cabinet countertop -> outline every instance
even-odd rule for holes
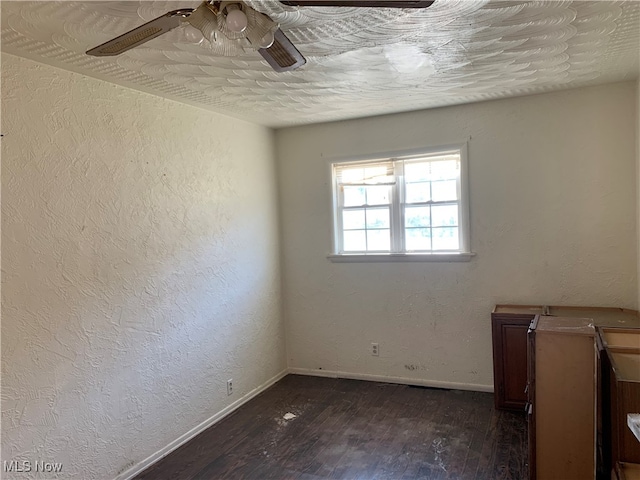
[[[494,313],[505,314],[542,315],[548,312],[547,316],[558,317],[589,318],[593,320],[594,326],[601,327],[619,327],[640,328],[640,318],[638,311],[629,309],[610,307],[557,306],[531,305],[496,305],[493,311]]]

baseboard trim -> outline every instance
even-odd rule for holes
[[[401,377],[366,374],[362,374],[345,372],[298,368],[289,368],[287,373],[294,374],[334,378],[340,378],[402,384],[440,388],[485,392],[493,393],[494,389],[492,385],[474,384],[442,381]]]
[[[414,378],[352,373],[348,372],[296,368],[289,368],[284,370],[264,383],[249,392],[241,398],[226,407],[145,459],[115,477],[115,480],[130,480],[205,430],[218,422],[289,374],[360,380],[440,388],[487,392],[493,392],[493,385],[474,384],[418,379]]]
[[[280,380],[290,373],[287,368],[261,385],[252,390],[242,397],[179,437],[175,440],[137,464],[115,477],[115,480],[130,480],[172,452],[211,426],[218,422]]]

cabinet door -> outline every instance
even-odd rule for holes
[[[527,382],[527,333],[529,325],[535,315],[494,314],[492,316],[493,351],[494,355],[494,396],[496,409],[502,409],[524,411],[527,400],[527,396],[525,391]]]

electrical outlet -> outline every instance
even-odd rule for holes
[[[375,356],[379,356],[379,344],[377,343],[371,343],[371,355]]]
[[[233,379],[229,379],[227,382],[227,395],[231,395],[233,392]]]

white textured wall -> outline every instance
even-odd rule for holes
[[[290,367],[414,379],[431,382],[452,382],[480,388],[492,385],[490,313],[495,303],[540,303],[636,307],[638,299],[636,258],[635,83],[628,83],[367,119],[278,130],[277,137],[283,231],[285,306]],[[455,143],[469,139],[471,247],[478,255],[467,263],[397,263],[333,264],[325,257],[331,247],[331,196],[329,164],[332,158]],[[380,358],[369,355],[370,342],[380,343]]]
[[[273,135],[270,130],[8,55],[2,56],[2,293],[2,460],[63,462],[61,478],[108,479],[155,452],[286,368],[281,302]],[[226,396],[226,379],[234,377],[235,395]]]

